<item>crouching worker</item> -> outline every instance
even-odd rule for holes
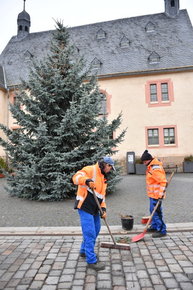
[[[162,199],[165,195],[165,191],[167,184],[167,182],[165,172],[163,168],[162,162],[157,159],[152,157],[148,150],[145,150],[141,157],[141,161],[147,166],[146,174],[146,178],[147,194],[149,198],[150,202],[150,215],[158,201],[158,199]],[[163,220],[163,217],[162,202],[161,202],[156,211],[152,219],[151,226],[151,227],[147,229],[147,232],[153,232],[152,237],[155,238],[162,237],[166,235],[167,233],[166,226]]]
[[[99,261],[94,251],[95,244],[96,240],[101,228],[101,223],[100,218],[106,218],[106,206],[105,199],[107,183],[107,175],[111,170],[115,170],[114,166],[114,162],[111,157],[106,156],[100,159],[96,164],[89,166],[84,167],[80,170],[76,172],[72,179],[74,184],[78,186],[77,195],[74,209],[78,209],[82,231],[83,238],[80,250],[80,256],[85,257],[89,267],[98,271],[105,269],[105,264]],[[93,195],[92,190],[94,190],[97,197],[101,206],[103,213],[102,217],[100,215],[99,210]]]

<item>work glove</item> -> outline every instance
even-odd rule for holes
[[[96,186],[92,179],[87,179],[85,183],[86,183],[87,186],[93,190],[96,189]]]
[[[159,195],[159,200],[163,200],[164,196],[165,195]]]
[[[166,191],[164,190],[162,194],[159,195],[159,199],[164,199],[166,196]]]
[[[101,208],[103,213],[103,215],[100,211],[100,217],[104,219],[106,218],[106,208]]]

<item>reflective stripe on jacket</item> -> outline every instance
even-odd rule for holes
[[[154,198],[155,199],[159,199],[163,194],[166,187],[167,182],[165,172],[163,168],[162,162],[155,158],[154,158],[147,167],[146,174],[146,179],[147,193],[148,197]]]
[[[92,196],[94,200],[94,198],[92,192],[92,191],[86,184],[86,180],[91,178],[94,182],[96,186],[95,193],[97,197],[102,208],[106,208],[105,198],[107,185],[106,180],[99,167],[98,163],[94,164],[96,165],[87,166],[76,172],[72,179],[75,185],[78,185],[77,195],[76,200],[78,201],[77,204],[77,208],[81,209],[82,208],[84,207],[84,202],[86,199],[88,200],[90,193]],[[92,213],[92,209],[88,209],[88,206],[94,206],[88,202],[86,206],[87,206],[88,212]],[[96,201],[95,204],[96,206]]]

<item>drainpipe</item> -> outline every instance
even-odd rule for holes
[[[6,125],[9,129],[9,96],[10,98],[9,88],[7,86],[6,76],[5,73],[4,66],[2,67],[3,69],[4,85],[7,92],[7,105],[6,103],[7,107],[7,112],[6,121]],[[8,165],[8,155],[6,151],[5,154],[6,162]],[[7,138],[6,138],[7,140],[9,139]]]

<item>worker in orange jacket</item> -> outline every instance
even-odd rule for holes
[[[157,159],[152,157],[152,155],[147,151],[149,150],[145,150],[141,157],[141,161],[147,166],[146,174],[146,178],[147,194],[149,198],[150,202],[150,212],[151,214],[155,206],[158,201],[158,199],[163,199],[165,196],[165,191],[167,184],[166,176],[165,172],[163,168],[162,162]],[[151,226],[146,230],[149,232],[153,232],[152,237],[155,238],[161,237],[166,235],[167,231],[166,226],[163,220],[163,215],[162,202],[160,202],[160,204],[157,209],[152,219]]]
[[[103,212],[102,218],[106,218],[106,206],[105,199],[107,183],[107,178],[108,174],[111,170],[115,170],[114,163],[111,157],[105,156],[99,160],[96,164],[89,166],[84,167],[75,174],[72,178],[74,184],[78,186],[77,194],[74,208],[78,210],[83,235],[83,239],[80,250],[80,256],[85,257],[89,268],[97,270],[101,270],[105,269],[105,264],[99,261],[94,251],[95,243],[101,227],[100,216],[99,210],[93,195],[92,191],[94,190],[99,202]]]

